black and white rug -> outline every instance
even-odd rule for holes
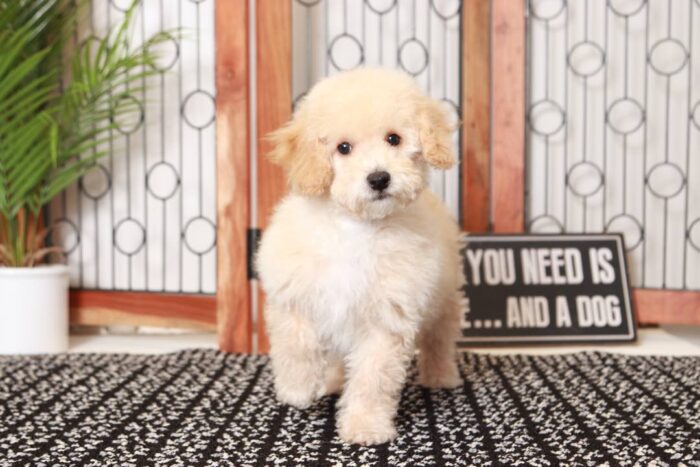
[[[595,353],[540,357],[494,357],[466,354],[462,363],[465,384],[460,389],[432,391],[409,384],[403,394],[398,421],[400,437],[393,443],[376,447],[359,447],[342,443],[335,435],[334,398],[325,398],[305,412],[276,403],[267,357],[224,354],[211,350],[193,350],[157,356],[94,354],[30,357],[0,357],[0,465],[178,466],[365,465],[443,466],[456,465],[672,465],[700,465],[700,358],[632,357]]]

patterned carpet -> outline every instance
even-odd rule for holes
[[[305,412],[275,403],[267,357],[223,354],[210,350],[193,350],[157,356],[88,354],[45,357],[0,357],[0,466],[11,465],[165,465],[169,466],[366,465],[440,466],[459,465],[700,465],[700,358],[631,357],[594,353],[541,357],[492,357],[466,354],[462,363],[464,386],[456,390],[429,391],[410,383],[403,394],[398,422],[400,437],[391,444],[367,448],[343,444],[335,435],[333,410],[336,399],[326,398]]]

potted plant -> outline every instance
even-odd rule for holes
[[[52,226],[42,225],[42,209],[58,194],[85,174],[105,152],[100,150],[115,122],[136,112],[140,103],[133,98],[125,99],[120,90],[129,84],[132,97],[146,76],[155,73],[153,47],[169,37],[166,33],[156,34],[137,47],[130,43],[129,31],[137,4],[133,2],[121,21],[105,37],[74,44],[72,38],[77,27],[84,2],[64,0],[0,0],[0,353],[41,353],[66,351],[68,343],[68,268],[64,265],[46,263],[60,249],[47,245],[46,238]]]

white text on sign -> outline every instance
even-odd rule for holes
[[[528,248],[520,250],[521,279],[524,285],[572,285],[581,284],[584,280],[584,273],[583,262],[580,250],[575,248]],[[492,286],[499,285],[510,285],[515,284],[517,277],[515,254],[512,248],[485,248],[465,251],[470,273],[467,283],[477,286],[483,284]],[[613,252],[608,248],[589,248],[590,278],[594,284],[612,284],[615,280],[615,270],[612,265]]]

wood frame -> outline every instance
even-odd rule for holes
[[[220,350],[250,352],[252,348],[252,324],[250,312],[250,289],[247,274],[247,229],[250,224],[249,201],[250,192],[249,179],[249,69],[248,0],[216,0],[216,74],[217,96],[216,102],[217,148],[217,243],[217,296],[144,292],[75,290],[70,292],[71,324],[108,325],[122,324],[140,326],[181,327],[206,330],[218,330]]]
[[[525,123],[524,119],[525,111],[525,0],[492,0],[492,17],[490,22],[492,36],[491,55],[492,71],[491,116],[492,126],[491,130],[492,184],[491,188],[494,232],[524,232],[525,154]]]
[[[216,111],[217,133],[217,240],[217,319],[219,348],[225,351],[252,352],[252,324],[250,286],[248,276],[248,228],[250,224],[250,142],[249,31],[249,0],[216,0],[216,80],[217,88]]]
[[[494,232],[520,232],[524,231],[525,155],[525,55],[526,45],[524,0],[492,0],[492,110],[492,193]],[[700,324],[700,291],[660,290],[634,288],[632,293],[638,324]]]
[[[461,219],[463,229],[470,232],[486,232],[490,230],[490,200],[491,196],[490,183],[490,160],[491,112],[490,89],[491,76],[490,55],[491,30],[490,26],[491,12],[491,0],[472,0],[462,4],[462,133],[461,144],[462,162],[461,169],[462,179]]]
[[[291,46],[292,28],[291,1],[263,1],[256,3],[256,91],[256,108],[265,110],[257,113],[257,227],[263,230],[267,227],[268,220],[274,206],[282,197],[286,190],[285,178],[281,169],[268,161],[266,155],[271,148],[269,142],[264,136],[283,125],[292,115],[292,50]],[[264,325],[264,309],[265,297],[260,288],[258,295],[257,332],[257,352],[266,353],[269,349],[269,343]]]
[[[216,307],[216,297],[212,296],[142,292],[87,290],[71,290],[70,295],[70,320],[72,324],[93,325],[99,326],[114,325],[177,327],[204,330],[215,330],[217,326]]]
[[[700,325],[700,292],[692,291],[653,289],[633,289],[633,299],[639,323],[688,324]]]

